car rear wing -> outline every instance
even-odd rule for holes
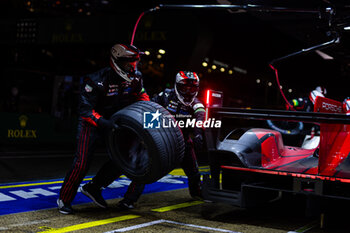
[[[310,112],[306,112],[292,111],[282,110],[260,109],[246,109],[240,108],[218,107],[208,107],[208,115],[217,119],[223,117],[236,118],[240,118],[256,120],[269,120],[292,121],[300,121],[310,123],[317,123],[340,124],[350,124],[350,117],[343,113],[332,113]]]

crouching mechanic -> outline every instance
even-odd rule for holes
[[[288,110],[292,110],[292,106],[295,110],[300,111],[313,112],[314,110],[314,105],[318,96],[325,97],[327,93],[327,92],[326,88],[319,86],[318,86],[313,90],[311,91],[308,97],[293,99],[288,103],[290,104],[286,104],[286,109]]]
[[[350,115],[350,97],[348,97],[344,99],[343,104],[343,111],[346,115]]]
[[[317,97],[325,97],[327,93],[326,87],[318,86],[315,89],[310,92],[308,97],[293,99],[288,103],[290,104],[286,104],[286,109],[289,110],[294,110],[298,111],[313,112],[314,110],[314,106],[316,102]],[[319,125],[316,125],[312,124],[310,130],[306,130],[308,134],[309,133],[310,133],[312,138],[313,138],[313,136],[321,134],[319,133],[320,129]]]
[[[176,120],[184,120],[193,117],[198,121],[204,121],[205,117],[205,111],[204,106],[196,97],[199,90],[199,80],[198,75],[194,72],[180,71],[176,76],[175,87],[172,89],[166,89],[153,99],[152,101],[157,102],[173,114]],[[183,160],[181,162],[181,166],[188,178],[189,193],[192,197],[197,199],[202,197],[200,175],[198,168],[197,160],[194,148],[200,149],[203,145],[203,128],[182,128],[185,141],[185,151]],[[134,208],[134,204],[140,197],[144,189],[145,185],[132,182],[129,186],[123,200],[118,203],[118,206],[123,209],[130,209]],[[92,200],[99,206],[107,206],[101,194],[101,186],[94,184],[94,179],[104,179],[102,177],[97,177],[103,174],[97,174],[91,182],[83,186],[83,190],[88,191]],[[111,183],[117,178],[115,177],[103,177]]]
[[[71,214],[73,211],[71,204],[83,179],[87,172],[98,140],[104,137],[104,130],[109,130],[113,128],[113,122],[108,118],[117,111],[137,101],[150,101],[149,97],[143,88],[142,79],[139,72],[137,70],[137,66],[140,59],[141,52],[133,45],[116,44],[111,48],[110,67],[103,68],[95,73],[85,76],[83,82],[80,95],[79,110],[80,115],[78,123],[77,142],[77,147],[73,163],[71,168],[67,173],[60,191],[59,199],[57,201],[59,212],[63,214]],[[113,176],[118,176],[119,172],[112,161],[108,161],[99,171],[99,173],[109,173],[113,172]]]

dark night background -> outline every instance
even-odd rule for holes
[[[199,97],[203,98],[205,89],[221,90],[224,94],[224,106],[283,109],[285,104],[278,90],[274,73],[269,67],[269,62],[275,59],[331,40],[330,33],[337,30],[341,42],[321,50],[334,60],[325,60],[314,51],[298,55],[276,63],[284,93],[288,99],[307,96],[310,91],[318,85],[324,85],[327,89],[329,98],[341,101],[349,95],[350,57],[349,31],[343,29],[349,24],[350,5],[344,1],[299,0],[293,1],[230,1],[226,0],[208,1],[153,1],[71,0],[1,0],[0,5],[0,75],[1,79],[0,92],[0,144],[5,152],[6,145],[65,143],[71,142],[74,136],[75,128],[77,99],[79,92],[80,77],[108,65],[110,47],[117,43],[130,43],[133,29],[136,21],[141,13],[160,4],[253,4],[268,7],[285,7],[289,9],[319,10],[320,14],[310,13],[268,12],[215,9],[165,9],[145,14],[141,19],[136,32],[134,44],[144,51],[149,51],[151,55],[143,55],[141,70],[144,76],[144,84],[149,94],[154,95],[167,86],[172,86],[176,73],[180,70],[192,70],[199,73],[201,80],[201,92]],[[9,137],[8,129],[37,129],[37,138]],[[330,6],[337,11],[329,28],[329,19],[323,10]],[[27,118],[25,126],[20,126],[20,118],[24,114]],[[158,59],[158,49],[163,49],[167,52]],[[11,94],[13,87],[17,88],[18,94]],[[201,66],[204,61],[208,62],[208,67]],[[211,67],[214,63],[217,67],[214,71]],[[219,71],[221,67],[225,68],[224,72]]]

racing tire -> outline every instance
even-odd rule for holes
[[[149,101],[139,101],[126,107],[112,115],[110,119],[115,123],[116,128],[107,133],[107,148],[111,159],[122,172],[122,173],[135,182],[146,184],[154,182],[166,175],[172,170],[178,166],[183,159],[185,147],[184,138],[181,129],[173,124],[177,121],[167,110],[157,103]],[[146,115],[149,117],[151,113],[156,113],[158,110],[159,114],[159,121],[155,121],[153,126],[145,123]],[[172,125],[172,127],[163,127],[162,121],[167,120],[167,126]]]

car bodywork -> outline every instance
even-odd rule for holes
[[[209,116],[222,119],[226,117],[241,118],[257,120],[265,120],[270,119],[288,121],[301,121],[320,125],[320,144],[313,148],[300,147],[285,145],[281,133],[275,130],[262,128],[235,129],[228,134],[223,140],[219,140],[219,133],[212,129],[206,132],[209,147],[208,151],[211,174],[204,174],[203,194],[205,199],[217,202],[224,202],[243,207],[247,207],[276,199],[282,192],[305,194],[313,196],[343,199],[350,199],[350,156],[350,119],[342,111],[342,103],[323,97],[317,97],[313,113],[292,111],[253,109],[243,109],[210,107],[207,109]]]

